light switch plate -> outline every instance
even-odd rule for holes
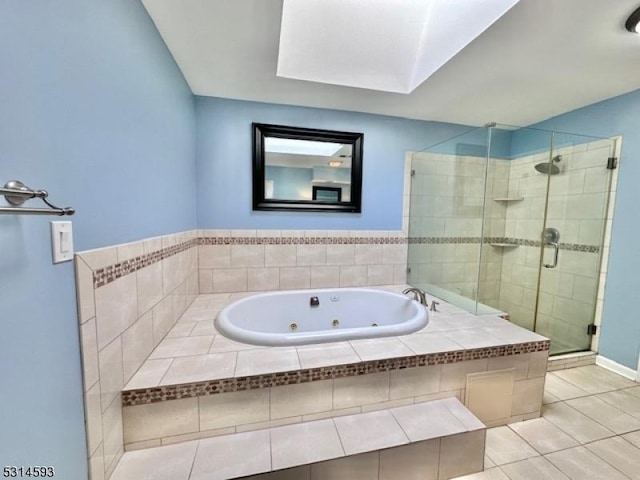
[[[51,223],[52,253],[53,263],[55,264],[72,260],[74,251],[73,250],[73,246],[72,221],[52,221]]]

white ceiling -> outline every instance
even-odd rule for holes
[[[628,15],[640,5],[640,0],[522,0],[410,94],[390,93],[276,77],[282,6],[282,0],[142,0],[190,86],[194,94],[284,104],[328,108],[473,125],[481,125],[490,121],[516,125],[528,125],[564,112],[640,88],[640,36],[627,33],[623,26]]]

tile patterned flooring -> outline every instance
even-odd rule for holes
[[[640,479],[640,385],[594,365],[550,372],[546,378],[544,404],[541,418],[512,424],[487,430],[485,468],[484,472],[457,478],[457,480],[619,480]]]

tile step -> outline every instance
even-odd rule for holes
[[[237,433],[171,445],[125,452],[110,480],[129,480],[133,478],[184,480],[222,480],[246,477],[276,480],[286,470],[296,478],[339,478],[345,472],[360,472],[354,477],[360,480],[398,478],[398,468],[404,469],[407,473],[431,471],[433,478],[445,478],[483,471],[486,426],[455,398],[437,400],[383,410],[241,433]]]

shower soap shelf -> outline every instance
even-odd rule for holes
[[[511,202],[520,201],[524,200],[524,197],[499,197],[493,199],[494,201],[503,202]]]
[[[509,243],[490,243],[490,245],[495,247],[512,248],[518,247],[520,245]]]

